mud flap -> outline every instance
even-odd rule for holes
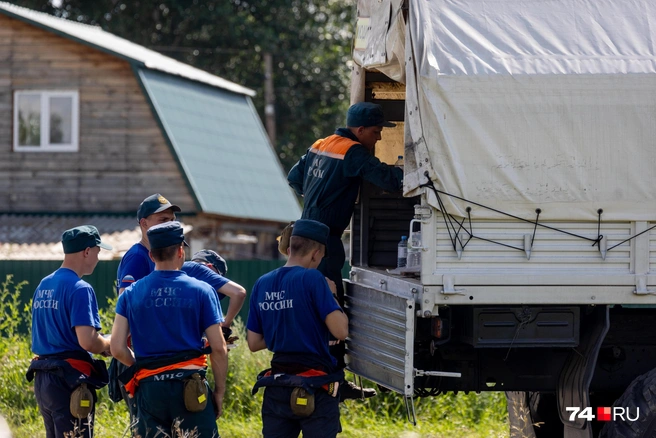
[[[585,316],[590,322],[581,325],[582,331],[579,346],[572,351],[560,374],[557,395],[558,406],[560,418],[564,425],[564,438],[593,438],[591,425],[583,418],[574,418],[573,422],[569,420],[572,413],[567,411],[566,407],[577,407],[582,410],[590,406],[589,386],[593,376],[599,351],[610,326],[608,306],[597,306],[591,308],[592,312]],[[584,326],[588,330],[583,330]]]

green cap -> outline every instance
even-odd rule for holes
[[[85,250],[86,248],[99,247],[108,250],[112,250],[111,246],[101,242],[99,233],[96,227],[91,225],[83,225],[66,230],[62,235],[62,243],[65,255],[78,252]]]

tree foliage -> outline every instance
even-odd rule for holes
[[[12,0],[16,4],[49,13],[60,17],[100,26],[107,31],[159,52],[255,90],[257,94],[253,101],[264,121],[264,82],[263,55],[270,52],[273,57],[277,139],[275,147],[285,167],[289,168],[316,139],[331,134],[335,127],[343,124],[345,110],[348,105],[349,62],[353,35],[355,7],[353,0],[211,0]]]

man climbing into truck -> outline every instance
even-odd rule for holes
[[[345,253],[341,238],[351,219],[362,181],[367,181],[388,191],[395,192],[401,190],[403,174],[401,169],[384,164],[372,154],[375,145],[380,140],[383,127],[394,127],[395,125],[385,120],[382,107],[373,103],[361,102],[353,105],[348,109],[346,127],[338,128],[333,135],[316,141],[303,157],[293,166],[288,176],[289,185],[300,195],[304,197],[304,206],[302,218],[315,220],[325,224],[331,229],[326,248],[326,255],[318,268],[322,273],[336,284],[338,302],[344,306],[344,291],[341,273],[345,260]],[[369,398],[376,395],[375,389],[361,389],[350,382],[343,386],[341,399]],[[344,360],[345,350],[344,343],[340,342],[331,347],[331,352],[341,366],[345,366]]]

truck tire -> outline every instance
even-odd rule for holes
[[[636,412],[636,408],[639,408],[639,418],[635,421],[624,420],[610,421],[606,423],[599,434],[599,438],[651,438],[656,437],[656,369],[651,371],[636,378],[629,386],[621,397],[612,405],[627,408],[634,416]]]
[[[532,422],[534,426],[535,436],[538,438],[549,438],[562,437],[564,433],[563,424],[559,417],[557,401],[555,393],[549,392],[528,392],[527,396]]]
[[[510,438],[536,438],[535,432],[533,427],[530,410],[527,398],[527,393],[518,391],[506,391],[507,407],[510,432]]]

